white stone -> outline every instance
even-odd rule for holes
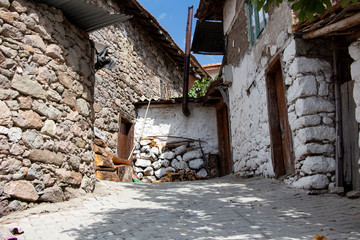
[[[18,142],[22,137],[22,132],[21,128],[15,127],[11,128],[10,127],[8,134],[9,141],[14,142]]]
[[[292,102],[297,99],[301,97],[301,98],[306,97],[313,96],[317,94],[317,82],[315,78],[316,77],[309,75],[311,76],[306,76],[297,78],[289,88],[287,94],[288,102]]]
[[[158,156],[159,154],[159,149],[157,147],[153,147],[152,149],[151,147],[150,153],[155,155]]]
[[[179,156],[176,156],[176,159],[179,161],[183,161],[183,159],[181,155],[177,155]]]
[[[312,175],[310,174],[323,173],[330,173],[335,172],[336,167],[336,163],[335,159],[331,158],[327,158],[319,156],[314,156],[312,157],[307,157],[303,163],[301,170],[302,171],[307,174]]]
[[[43,138],[41,134],[35,130],[26,130],[28,131],[24,132],[23,137],[24,144],[28,147],[32,149],[36,149],[41,147],[44,143]]]
[[[137,159],[136,163],[135,161],[135,166],[140,167],[146,168],[147,167],[151,166],[151,161],[149,160],[141,159]]]
[[[356,60],[358,61],[353,62],[350,67],[351,67],[351,73],[352,79],[360,79],[360,60]]]
[[[170,165],[170,161],[168,160],[160,160],[162,166],[165,167],[169,167]]]
[[[141,147],[142,146],[148,145],[152,143],[152,140],[141,140],[140,143]]]
[[[326,61],[318,59],[303,57],[297,57],[297,59],[296,57],[291,65],[290,65],[288,73],[292,76],[296,77],[295,76],[300,73],[303,74],[311,73],[312,74],[329,71],[330,72],[332,68],[330,63]]]
[[[360,40],[354,42],[349,46],[348,50],[351,57],[355,60],[360,60]]]
[[[55,136],[56,132],[56,123],[52,120],[46,120],[43,127],[42,126],[41,133],[43,134],[51,136]]]
[[[46,51],[46,55],[53,58],[62,60],[63,62],[64,58],[62,54],[62,50],[58,45],[54,44],[51,44],[47,46]]]
[[[160,155],[159,158],[162,159],[172,160],[175,156],[175,153],[171,151],[167,152],[166,152]]]
[[[202,153],[200,151],[196,150],[195,151],[191,151],[184,154],[183,157],[183,161],[187,162],[193,159],[201,158],[202,157]]]
[[[0,134],[7,135],[9,132],[9,128],[8,128],[1,126],[0,127]]]
[[[202,169],[201,170],[197,172],[197,175],[202,178],[204,178],[208,176],[208,173],[207,172],[204,168]]]
[[[285,48],[283,55],[283,61],[285,62],[289,62],[295,58],[296,52],[296,41],[293,39],[289,45]]]
[[[160,169],[162,165],[161,162],[161,160],[157,161],[156,161],[151,164],[152,167],[156,170]]]
[[[308,190],[315,189],[327,189],[330,182],[329,181],[328,177],[325,175],[319,174],[315,174],[317,175],[308,176],[300,178],[300,179],[293,183],[293,185],[294,187]]]
[[[86,117],[89,116],[90,112],[89,111],[88,103],[83,99],[81,98],[76,100],[76,107],[80,114]]]
[[[293,122],[293,127],[292,125],[293,130],[295,130],[306,127],[319,125],[321,122],[321,117],[318,115],[308,115],[306,116],[300,117]]]
[[[189,167],[192,169],[199,170],[202,166],[203,168],[204,163],[203,159],[199,158],[200,159],[197,159],[189,161]]]
[[[171,166],[175,168],[175,169],[179,169],[178,168],[179,161],[177,159],[173,159],[171,162]]]
[[[171,167],[166,167],[168,168],[160,168],[159,170],[155,171],[155,176],[160,179],[161,178],[165,176],[167,171],[175,172],[175,169]]]
[[[313,141],[314,142],[323,141],[327,141],[334,142],[336,137],[334,128],[326,126],[318,126],[316,127],[311,127],[300,129],[297,134],[297,136],[303,144]]]
[[[295,149],[295,157],[296,159],[300,159],[304,157],[305,156],[312,154],[330,154],[334,152],[334,145],[330,144],[323,144],[313,143],[309,143],[309,144],[302,145],[304,144],[298,145]]]
[[[106,141],[106,134],[104,133],[96,127],[94,127],[94,133],[95,137],[96,137],[105,141]]]
[[[0,125],[2,125],[6,126],[11,123],[11,112],[9,108],[8,107],[5,102],[1,101],[0,102],[0,110],[1,108],[0,115]]]
[[[175,156],[176,155],[181,155],[185,153],[187,148],[187,145],[182,145],[174,149]]]
[[[301,116],[314,114],[324,112],[334,112],[335,108],[334,103],[321,98],[315,97],[308,97],[310,98],[302,99],[298,99],[296,102],[295,108],[297,116]]]

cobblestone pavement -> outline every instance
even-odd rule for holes
[[[258,178],[244,180],[233,176],[204,181],[190,182],[149,184],[104,182],[99,183],[96,192],[71,201],[53,204],[41,204],[24,212],[12,214],[0,219],[1,224],[8,227],[18,227],[26,232],[18,238],[27,240],[82,239],[194,239],[313,239],[317,233],[330,239],[360,239],[360,199],[352,200],[340,196],[327,194],[321,195],[309,195],[304,191],[293,189],[275,180]]]

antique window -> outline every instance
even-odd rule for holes
[[[250,23],[249,31],[251,42],[253,45],[262,31],[265,27],[268,21],[269,17],[268,13],[267,13],[261,8],[258,12],[257,9],[257,4],[252,4],[250,0],[248,3],[249,15],[249,25]]]

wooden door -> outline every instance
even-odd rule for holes
[[[131,152],[133,145],[133,125],[131,122],[124,118],[120,116],[119,119],[119,127],[118,138],[117,153],[118,157],[124,159],[128,159],[129,156]]]
[[[228,109],[226,105],[222,100],[217,106],[217,115],[218,137],[219,144],[220,166],[220,176],[223,176],[228,175],[232,173],[232,157],[231,153],[230,134],[230,130],[228,116]]]
[[[356,189],[360,188],[359,167],[358,160],[359,162],[359,148],[358,144],[359,138],[359,125],[355,117],[355,111],[356,105],[353,97],[354,81],[355,80],[346,82],[341,85],[341,96],[342,118],[343,154],[343,164],[344,184],[345,190],[349,190]]]
[[[284,85],[281,66],[279,59],[278,58],[271,64],[266,73],[267,96],[268,100],[268,110],[270,134],[272,160],[275,176],[278,177],[289,174],[294,172],[294,156],[292,148],[292,142],[290,129],[288,121],[287,106],[285,95]]]

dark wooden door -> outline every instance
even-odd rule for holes
[[[231,153],[230,136],[228,116],[228,109],[226,105],[222,100],[217,106],[217,115],[218,137],[219,144],[220,166],[220,176],[223,176],[228,175],[232,173],[232,157]]]
[[[344,186],[346,190],[356,189],[360,187],[359,168],[359,147],[358,143],[359,139],[359,125],[355,117],[355,111],[356,105],[353,97],[354,81],[349,81],[341,84],[341,94],[342,116],[342,125],[343,147],[343,158],[344,180]]]
[[[294,171],[294,157],[292,147],[292,142],[290,129],[288,121],[287,106],[285,95],[284,85],[280,61],[277,59],[268,69],[266,77],[267,88],[268,108],[269,124],[270,130],[271,150],[272,160],[275,176],[278,177],[295,172]]]
[[[124,118],[123,119],[120,115],[119,122],[118,142],[117,151],[117,153],[118,157],[124,159],[128,159],[129,156],[132,150],[133,144],[133,124]]]

